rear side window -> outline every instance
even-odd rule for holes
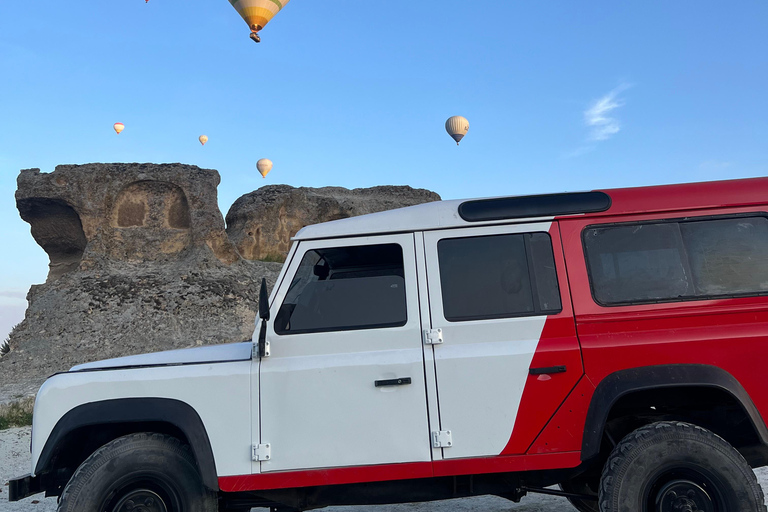
[[[617,305],[764,294],[768,291],[768,218],[756,217],[674,221],[586,228],[583,237],[593,294],[597,302],[604,305]]]
[[[396,244],[343,247],[312,250],[305,253],[275,320],[275,331],[279,335],[403,326],[407,322],[404,273],[402,248]]]
[[[444,315],[447,321],[478,320],[555,313],[561,311],[561,305],[551,241],[547,233],[533,233],[442,239],[437,244]]]

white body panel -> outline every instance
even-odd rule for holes
[[[34,410],[32,449],[32,473],[45,444],[56,424],[68,411],[82,404],[112,399],[149,397],[174,399],[190,405],[200,416],[210,440],[218,476],[249,474],[251,470],[250,448],[251,444],[251,360],[241,362],[201,364],[59,374],[47,380],[38,393]]]
[[[427,268],[432,329],[442,329],[444,343],[433,346],[439,399],[440,430],[452,432],[452,447],[443,449],[444,459],[456,458],[500,455],[510,438],[530,366],[547,317],[539,316],[451,322],[446,320],[443,311],[437,248],[437,241],[447,238],[534,232],[547,232],[551,224],[547,223],[462,229],[428,232],[424,234],[427,260]]]
[[[132,367],[139,366],[200,363],[247,360],[251,358],[252,342],[242,342],[168,351],[130,356],[98,361],[82,364],[72,367],[70,371],[76,371],[122,367]]]
[[[429,419],[430,433],[439,430],[440,421],[439,416],[437,380],[435,369],[434,352],[434,346],[423,342],[423,347],[427,403]],[[423,233],[419,232],[414,234],[416,245],[416,263],[418,274],[418,289],[420,301],[421,327],[422,333],[431,328],[428,297],[429,297],[426,271],[427,267]],[[436,447],[430,442],[433,461],[443,458],[442,448]]]
[[[402,246],[405,275],[407,321],[405,326],[344,331],[278,335],[274,331],[273,322],[269,322],[268,338],[271,355],[261,360],[261,392],[262,444],[271,444],[272,459],[261,463],[261,472],[423,461],[431,461],[425,390],[423,353],[421,343],[421,322],[418,303],[413,234],[365,238],[341,239],[301,243],[275,299],[273,312],[279,308],[304,253],[310,249],[375,244],[396,243]],[[374,387],[375,380],[411,377],[412,384],[393,387]]]

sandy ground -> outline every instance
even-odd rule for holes
[[[429,503],[381,506],[335,507],[325,508],[324,512],[503,512],[575,512],[565,499],[540,495],[528,495],[518,504],[496,497],[480,497]],[[10,478],[28,473],[30,464],[29,446],[30,442],[30,427],[0,431],[0,511],[29,512],[56,512],[56,498],[45,498],[43,494],[31,497],[16,503],[9,503],[7,482]],[[768,468],[762,468],[756,471],[764,492],[768,491]]]

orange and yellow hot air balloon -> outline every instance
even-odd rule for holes
[[[232,5],[246,22],[251,30],[251,38],[256,42],[260,42],[260,37],[258,32],[264,28],[267,24],[290,0],[229,0]]]
[[[124,124],[119,122],[113,125],[113,127],[116,133],[119,134],[124,130]]]
[[[257,169],[264,179],[267,175],[271,170],[273,166],[273,162],[267,158],[263,158],[257,161]]]
[[[200,135],[199,137],[199,141],[203,147],[208,140],[208,137],[205,135]]]

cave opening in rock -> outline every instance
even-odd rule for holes
[[[80,217],[72,207],[63,201],[46,198],[29,198],[17,201],[17,207],[23,220],[29,223],[31,227],[31,233],[35,240],[46,252],[50,258],[48,280],[55,279],[66,273],[78,268],[82,258],[87,242]]]

